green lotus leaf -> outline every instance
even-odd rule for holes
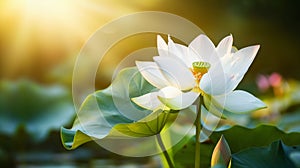
[[[300,151],[300,145],[298,146],[288,146],[284,144],[281,140],[279,140],[272,143],[272,144],[267,147],[253,147],[234,154],[232,156],[232,168],[238,167],[239,168],[246,168],[253,167],[257,168],[274,167],[283,167],[296,168],[296,166],[290,158],[290,154]]]
[[[201,167],[210,167],[210,161],[213,151],[213,150],[221,136],[223,135],[225,136],[231,151],[231,153],[236,153],[248,148],[255,147],[260,147],[267,146],[273,142],[280,139],[286,144],[291,146],[300,144],[300,133],[298,132],[286,133],[274,126],[266,125],[262,125],[251,129],[240,126],[234,126],[228,129],[221,131],[217,131],[213,132],[210,136],[210,140],[205,142],[201,143],[200,147],[201,153]],[[181,149],[174,152],[174,159],[176,167],[194,167],[195,143],[195,137],[192,137],[188,142],[184,144],[180,143],[179,144]]]
[[[145,80],[137,70],[136,68],[127,68],[121,71],[109,87],[103,90],[98,91],[88,96],[81,106],[71,129],[61,128],[61,138],[64,145],[67,149],[74,149],[82,144],[92,140],[100,140],[106,138],[118,137],[122,136],[141,137],[151,136],[159,133],[168,122],[174,120],[178,113],[171,113],[167,111],[158,110],[153,112],[148,110],[143,109],[135,105],[131,100],[132,97],[136,97],[152,91],[155,88]]]

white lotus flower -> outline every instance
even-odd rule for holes
[[[231,35],[224,38],[216,47],[206,35],[199,35],[187,47],[173,42],[169,36],[167,45],[159,35],[157,41],[159,56],[154,57],[154,62],[149,62],[137,61],[136,64],[139,71],[146,80],[160,90],[153,92],[131,99],[138,105],[147,109],[153,110],[159,108],[168,108],[178,110],[186,108],[193,104],[200,94],[204,97],[204,102],[207,109],[216,115],[220,116],[223,109],[231,112],[242,113],[256,110],[265,107],[264,103],[249,93],[241,90],[234,90],[240,82],[254,59],[259,49],[259,45],[251,46],[238,50],[232,47],[233,39]]]

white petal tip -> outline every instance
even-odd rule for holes
[[[158,39],[163,39],[158,33],[157,38]]]
[[[252,48],[253,52],[254,54],[255,52],[255,56],[260,48],[260,45],[256,44],[258,45],[248,46]]]
[[[231,33],[224,38],[227,38],[231,40],[233,39],[233,35]]]
[[[258,111],[259,108],[260,109],[267,108],[267,105],[263,102],[261,100],[257,99],[257,101],[252,103],[255,105],[256,105]]]
[[[165,43],[165,41],[162,37],[161,35],[157,35],[157,42],[161,42]]]
[[[173,44],[174,44],[174,41],[172,40],[170,35],[168,35],[168,45]]]
[[[137,105],[148,110],[154,110],[160,107],[163,104],[157,99],[156,95],[157,97],[157,92],[153,92],[137,97],[136,97],[130,99]]]

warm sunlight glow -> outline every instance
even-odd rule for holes
[[[114,2],[104,1],[66,0],[6,0],[0,2],[0,20],[1,30],[0,35],[2,40],[6,41],[4,50],[0,51],[3,63],[2,72],[8,76],[18,76],[18,73],[33,75],[39,73],[35,68],[45,68],[53,66],[59,60],[66,57],[74,57],[78,52],[84,43],[94,31],[110,20],[125,14],[131,12],[130,8],[124,6],[114,7]],[[40,67],[36,67],[37,63]]]
[[[49,20],[55,19],[59,19],[57,18],[61,17],[72,16],[70,15],[74,14],[74,10],[72,8],[72,2],[64,0],[25,0],[23,6],[22,4],[24,12],[30,15],[30,17],[33,17],[38,20],[51,19]]]
[[[66,30],[66,28],[72,28],[72,32],[76,28],[80,27],[80,23],[82,16],[81,12],[84,12],[79,3],[81,1],[73,0],[75,1],[67,0],[25,0],[21,1],[17,0],[13,0],[7,3],[7,8],[6,14],[16,15],[13,17],[17,17],[20,23],[20,28],[25,29],[29,27],[33,28],[34,27],[38,29],[38,31],[42,31],[42,33],[49,32]]]

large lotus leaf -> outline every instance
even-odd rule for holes
[[[122,123],[114,125],[109,131],[109,133],[105,136],[101,138],[102,137],[97,137],[84,133],[80,130],[76,131],[69,130],[64,128],[62,128],[62,138],[64,145],[67,149],[72,149],[76,148],[82,144],[92,140],[94,140],[106,138],[116,138],[121,137],[125,138],[126,136],[131,137],[145,137],[155,135],[162,131],[163,127],[164,129],[166,125],[169,125],[170,121],[174,121],[175,120],[178,113],[170,113],[167,111],[163,111],[159,110],[152,113],[146,117],[142,119],[137,122],[127,123]]]
[[[267,125],[261,125],[257,127],[250,129],[251,128],[246,128],[239,126],[235,126],[228,130],[217,132],[212,134],[212,136],[210,137],[213,142],[216,142],[223,133],[229,145],[232,152],[233,153],[235,153],[241,150],[246,148],[253,147],[266,146],[273,142],[273,141],[281,139],[285,144],[290,145],[295,145],[299,144],[300,140],[300,133],[298,132],[287,133],[279,129],[275,126]]]
[[[70,94],[67,89],[61,86],[56,85],[50,86],[42,86],[27,80],[22,80],[14,82],[6,81],[1,81],[0,86],[0,132],[10,135],[14,134],[16,130],[19,126],[23,126],[32,136],[33,140],[39,140],[45,137],[50,129],[59,129],[62,124],[67,124],[74,115],[74,111],[72,101]]]
[[[274,126],[265,125],[261,125],[252,129],[246,128],[239,126],[234,126],[226,130],[220,131],[216,131],[211,134],[209,141],[200,144],[201,152],[201,167],[210,167],[210,159],[214,148],[216,144],[222,135],[226,138],[232,153],[236,153],[244,149],[252,147],[259,147],[266,146],[276,140],[281,139],[285,144],[290,145],[300,145],[300,133],[292,132],[294,133],[286,133],[280,130]],[[195,141],[195,137],[192,137],[189,142],[184,145],[178,143],[183,147],[174,154],[174,160],[177,167],[194,167],[194,159]]]
[[[126,68],[120,72],[110,86],[106,89],[98,91],[88,96],[77,113],[77,117],[74,122],[73,127],[69,129],[62,128],[61,132],[61,136],[64,146],[68,149],[73,149],[84,143],[94,139],[102,139],[108,136],[110,137],[123,135],[132,136],[136,136],[138,137],[144,134],[143,136],[149,136],[159,132],[166,121],[165,120],[167,113],[163,112],[154,112],[143,109],[135,105],[130,99],[150,92],[155,88],[147,82],[141,75],[136,68]]]
[[[296,166],[290,158],[290,155],[293,153],[300,152],[300,146],[288,146],[281,142],[283,141],[274,141],[270,146],[266,147],[258,147],[250,148],[234,154],[232,156],[232,168],[253,168],[278,167],[283,167],[296,168]]]

